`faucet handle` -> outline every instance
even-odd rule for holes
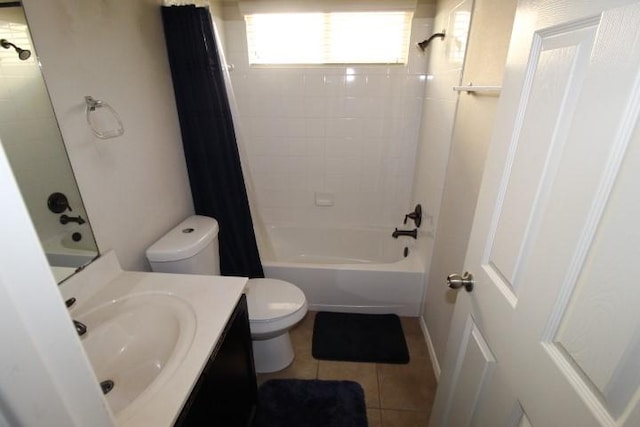
[[[405,216],[404,220],[404,224],[406,224],[408,219],[410,218],[414,220],[416,227],[420,227],[422,220],[422,208],[420,204],[417,204],[413,212],[411,212]]]
[[[73,320],[73,323],[77,332],[79,336],[83,336],[87,331],[87,326],[79,321]]]
[[[67,223],[74,222],[80,225],[84,224],[86,221],[79,215],[75,217],[66,215],[67,214],[64,214],[60,216],[59,221],[61,224],[66,225]]]

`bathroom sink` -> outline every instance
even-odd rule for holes
[[[146,292],[126,296],[99,305],[79,314],[74,313],[74,319],[87,326],[87,332],[80,338],[97,377],[100,382],[113,381],[113,387],[105,396],[113,414],[117,416],[126,409],[135,406],[153,395],[179,366],[192,344],[196,328],[196,317],[192,306],[181,298],[169,293],[153,292]]]

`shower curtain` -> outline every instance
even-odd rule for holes
[[[213,27],[209,11],[205,8],[190,5],[162,7],[162,16],[185,155],[196,214],[217,218],[219,225],[220,264],[222,275],[248,276],[252,278],[264,276],[256,241],[227,94],[225,88],[220,59],[213,34]]]

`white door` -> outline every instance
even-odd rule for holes
[[[476,277],[473,292],[459,291],[449,341],[431,421],[431,426],[640,426],[640,281],[634,270],[640,263],[640,134],[638,116],[640,109],[640,2],[618,0],[521,0],[518,6],[497,122],[484,176],[464,268]]]

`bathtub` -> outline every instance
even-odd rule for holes
[[[73,241],[71,237],[71,233],[64,233],[54,236],[43,243],[43,248],[50,265],[58,267],[78,268],[87,264],[97,257],[98,253],[95,247],[95,244],[92,238],[87,238],[77,242]]]
[[[424,285],[424,267],[417,252],[413,249],[416,241],[408,237],[392,238],[390,229],[339,229],[268,226],[267,230],[272,246],[271,254],[261,253],[265,277],[285,280],[295,284],[305,293],[310,310],[376,314],[393,313],[402,316],[419,316]],[[404,256],[404,248],[408,248],[408,256]]]

